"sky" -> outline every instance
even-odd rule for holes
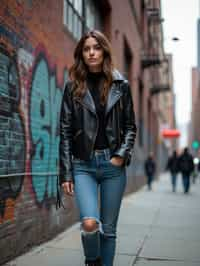
[[[192,67],[197,67],[197,20],[199,16],[200,10],[199,4],[200,0],[161,0],[162,8],[162,18],[164,18],[163,25],[164,38],[164,42],[165,52],[172,53],[173,57],[174,89],[176,97],[176,118],[179,126],[186,124],[190,120],[191,104],[191,75]],[[173,36],[179,38],[179,41],[172,41]]]

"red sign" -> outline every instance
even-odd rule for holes
[[[179,130],[175,129],[165,129],[163,130],[162,131],[162,136],[165,138],[176,138],[180,136],[181,135]]]

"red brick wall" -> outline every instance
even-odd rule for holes
[[[191,121],[192,121],[191,128],[191,136],[190,143],[191,145],[194,140],[200,141],[200,124],[199,120],[200,102],[200,91],[199,84],[200,76],[200,72],[199,68],[193,68],[192,71],[192,104]]]
[[[72,61],[75,42],[63,25],[62,8],[62,1],[33,1],[29,7],[28,2],[11,0],[2,0],[0,11],[0,61],[1,69],[0,74],[1,78],[0,85],[0,169],[0,232],[0,262],[25,251],[29,247],[51,237],[71,224],[77,216],[73,200],[67,199],[65,203],[67,209],[57,211],[55,207],[56,193],[56,177],[58,157],[58,126],[60,106],[63,88],[67,75],[67,70]],[[12,67],[10,80],[8,82],[7,71]]]
[[[58,147],[59,137],[58,126],[60,106],[64,84],[67,79],[67,70],[72,63],[73,57],[73,52],[76,42],[63,24],[63,0],[28,1],[1,0],[0,17],[0,177],[0,263],[4,261],[53,236],[74,222],[77,217],[76,209],[72,198],[65,199],[66,210],[55,210],[56,190],[56,177],[58,158]],[[143,80],[144,88],[144,136],[148,135],[147,117],[148,113],[147,106],[148,96],[148,75],[141,70],[140,56],[142,45],[142,27],[138,25],[139,21],[140,1],[136,1],[136,17],[129,0],[112,0],[108,2],[111,7],[110,16],[105,18],[105,30],[112,43],[113,50],[119,70],[124,71],[124,46],[125,40],[132,55],[132,63],[130,71],[130,81],[135,105],[136,119],[138,111],[138,85],[139,79]],[[128,169],[128,181],[127,192],[135,191],[144,181],[142,168],[146,147],[146,142],[143,149],[139,149],[136,142],[134,162]]]

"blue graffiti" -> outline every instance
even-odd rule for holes
[[[32,180],[33,186],[38,202],[42,202],[46,198],[56,197],[56,180],[57,176],[55,174],[58,168],[58,157],[59,135],[59,122],[60,108],[62,96],[62,90],[56,86],[56,82],[55,73],[50,73],[47,62],[43,57],[40,57],[34,71],[33,76],[30,100],[30,125],[33,149],[32,154],[31,162]],[[65,79],[67,76],[65,73]]]
[[[19,75],[17,67],[17,63],[5,50],[0,50],[0,200],[0,215],[2,216],[4,212],[5,202],[7,198],[16,198],[20,192],[23,182],[24,178],[25,164],[25,136],[24,127],[19,108],[20,100],[21,97],[20,92],[20,86]]]
[[[7,25],[0,24],[0,36],[4,36],[9,42],[12,46],[16,48],[25,47],[27,51],[32,52],[33,50],[33,49],[29,42],[24,38],[26,29],[21,27],[21,31],[19,32],[14,32],[13,30],[9,29]],[[29,31],[29,35],[31,34]]]

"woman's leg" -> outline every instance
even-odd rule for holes
[[[126,177],[124,168],[114,166],[107,160],[107,166],[102,168],[102,179],[100,183],[101,187],[100,193],[101,199],[101,220],[102,224],[103,232],[101,239],[101,255],[103,263],[103,266],[113,266],[114,257],[115,253],[116,241],[116,229],[119,212],[122,198],[126,183]]]
[[[81,161],[80,163],[74,163],[73,167],[74,169],[75,193],[77,204],[80,212],[81,226],[81,236],[84,253],[87,262],[95,260],[100,257],[100,229],[99,231],[100,225],[99,219],[98,202],[98,184],[95,177],[95,171],[92,166],[92,162],[87,162],[85,163]]]
[[[148,175],[147,178],[148,182],[147,180],[148,188],[150,191],[152,188],[152,184],[153,176],[152,175]]]
[[[187,182],[187,178],[186,174],[182,174],[182,179],[184,191],[185,194],[186,192]]]
[[[177,174],[174,174],[174,188],[176,192],[177,180]]]
[[[186,187],[185,192],[188,193],[190,188],[190,176],[189,173],[186,177]]]
[[[172,173],[171,175],[172,183],[172,189],[174,193],[176,190],[176,174]]]

